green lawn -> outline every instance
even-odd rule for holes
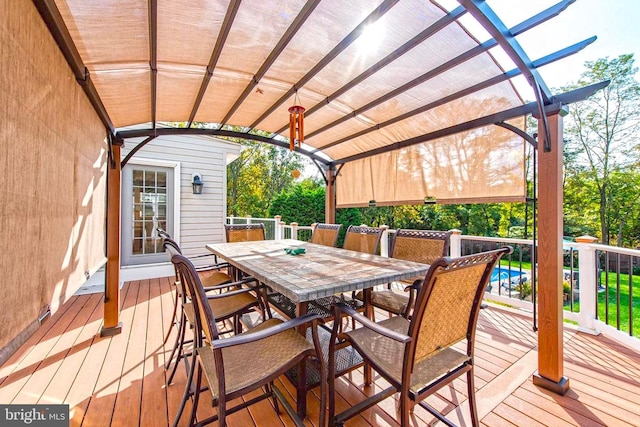
[[[608,293],[603,291],[598,293],[598,319],[614,327],[618,328],[617,277],[615,273],[610,273],[608,280]],[[619,278],[620,282],[619,293],[620,308],[619,311],[619,329],[624,332],[629,333],[629,275],[621,273]],[[632,305],[631,309],[632,321],[632,335],[636,337],[640,337],[640,276],[636,275],[632,277]],[[524,270],[531,271],[531,262],[525,262],[519,263],[516,259],[511,261],[511,269],[517,269],[521,267]],[[573,308],[573,312],[579,312],[580,308],[580,301],[574,301]],[[499,264],[504,267],[509,266],[508,260],[502,259]],[[565,310],[571,310],[570,301],[565,301],[564,306]],[[604,272],[601,275],[601,283],[604,285],[606,279]],[[607,322],[606,309],[608,305],[608,320]],[[566,266],[564,268],[568,269],[570,267]]]
[[[608,283],[609,287],[608,292],[600,292],[598,295],[598,319],[614,327],[617,327],[618,306],[617,303],[618,293],[617,276],[614,274],[609,274]],[[630,297],[629,292],[629,276],[626,274],[620,274],[619,296],[620,306],[619,314],[620,320],[619,329],[629,333],[629,319],[630,315],[629,310]],[[631,308],[633,336],[640,337],[640,276],[632,276],[632,287]],[[601,282],[604,286],[605,280],[605,274],[601,273]],[[608,304],[608,323],[606,317],[606,308]]]

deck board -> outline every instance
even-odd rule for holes
[[[126,283],[122,291],[122,333],[112,337],[99,337],[102,320],[102,294],[75,296],[62,307],[0,368],[0,401],[18,403],[67,403],[71,406],[72,426],[171,426],[186,383],[186,370],[180,366],[172,384],[168,385],[164,366],[177,332],[174,327],[166,346],[163,341],[171,322],[174,293],[171,277]],[[570,380],[571,388],[566,396],[560,396],[534,386],[530,376],[537,366],[537,340],[529,315],[497,307],[481,311],[476,344],[476,393],[482,425],[487,427],[532,426],[634,426],[640,426],[640,354],[606,337],[581,334],[568,325],[565,332],[565,374]],[[463,377],[427,399],[429,403],[463,425],[469,421],[466,382]],[[229,426],[294,426],[282,408],[280,415],[275,412],[271,401],[264,401],[227,417]],[[388,385],[381,377],[375,375],[373,387],[364,387],[362,369],[358,369],[337,380],[337,406],[340,411]],[[398,426],[397,395],[384,401],[348,422],[347,426]],[[307,395],[308,416],[305,426],[316,427],[320,409],[319,386]],[[433,424],[434,418],[423,408],[417,407],[411,417],[414,427]],[[275,382],[295,408],[295,388],[284,376]],[[198,418],[216,414],[210,403],[210,393],[204,393],[198,409]],[[191,407],[190,400],[178,425],[187,426]],[[376,313],[379,319],[385,318],[385,313]]]

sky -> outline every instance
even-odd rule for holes
[[[614,58],[622,54],[633,53],[636,66],[640,66],[640,0],[577,0],[560,15],[517,37],[518,41],[530,58],[534,60],[593,36],[597,36],[597,40],[586,48],[574,55],[539,69],[540,73],[549,88],[556,88],[578,80],[584,69],[584,61],[605,57]],[[487,0],[487,2],[508,27],[512,26],[560,1],[558,0]],[[635,76],[640,82],[640,76]]]

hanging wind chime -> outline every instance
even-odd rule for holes
[[[290,121],[289,125],[290,143],[290,150],[293,151],[296,146],[300,147],[302,142],[304,142],[304,116],[305,108],[300,105],[293,105],[288,109]],[[295,99],[294,103],[299,104],[299,101],[296,90]]]

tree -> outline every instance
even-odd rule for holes
[[[227,204],[229,214],[236,216],[251,215],[255,217],[267,217],[272,200],[275,196],[285,190],[290,189],[296,180],[292,175],[293,170],[302,168],[304,163],[297,153],[276,146],[260,143],[243,141],[244,148],[239,158],[230,163],[227,168]]]
[[[572,105],[565,132],[567,156],[576,158],[576,163],[569,164],[566,170],[567,174],[582,175],[593,182],[596,193],[594,199],[598,201],[598,212],[601,239],[604,244],[609,244],[613,228],[628,218],[619,215],[621,206],[615,203],[614,188],[619,186],[616,180],[624,177],[624,173],[630,171],[632,166],[637,165],[638,133],[640,129],[640,84],[634,77],[637,71],[632,53],[609,60],[608,57],[585,62],[586,69],[577,83],[563,89],[569,90],[610,79],[610,85],[586,100]],[[579,192],[589,191],[590,186],[586,185],[573,189]],[[590,198],[582,196],[582,200]]]

